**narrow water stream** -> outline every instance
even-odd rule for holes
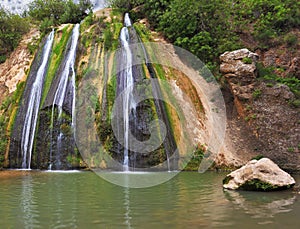
[[[80,33],[80,25],[76,24],[73,29],[72,33],[70,50],[68,51],[67,55],[61,75],[59,75],[59,83],[56,89],[53,101],[52,107],[51,126],[53,126],[55,115],[54,113],[57,106],[58,112],[58,121],[62,120],[61,119],[64,104],[66,99],[70,99],[71,103],[71,127],[73,131],[75,137],[75,124],[76,120],[75,119],[76,91],[76,87],[75,83],[76,81],[75,64],[77,47]],[[58,170],[60,166],[60,152],[62,147],[63,135],[62,129],[57,137],[56,141],[57,145],[56,160],[56,166]],[[51,133],[51,137],[50,160],[49,169],[52,170],[53,160],[53,154],[54,154],[52,145],[53,139],[53,127]]]
[[[124,26],[121,31],[120,37],[121,45],[124,50],[122,57],[122,65],[124,66],[124,70],[121,72],[122,86],[123,89],[126,90],[123,97],[123,103],[124,125],[124,160],[123,165],[124,171],[129,171],[129,130],[130,132],[129,118],[130,114],[136,112],[135,107],[134,99],[132,95],[134,81],[132,69],[132,52],[130,48],[130,38],[129,34],[128,27],[131,26],[131,21],[128,14],[126,12],[124,20]]]
[[[48,37],[43,50],[43,55],[41,64],[37,72],[36,77],[31,89],[29,101],[27,107],[26,115],[22,133],[21,144],[21,153],[23,158],[22,163],[22,169],[30,169],[31,163],[31,157],[35,135],[36,128],[41,99],[44,82],[44,78],[47,70],[49,57],[50,57],[52,46],[54,38],[54,30],[48,36]]]

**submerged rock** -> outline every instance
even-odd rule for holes
[[[287,173],[279,168],[274,162],[267,158],[263,158],[259,160],[252,160],[244,166],[237,170],[227,175],[223,181],[223,187],[226,189],[236,190],[237,189],[256,191],[269,191],[282,190],[290,188],[295,185],[295,180]]]

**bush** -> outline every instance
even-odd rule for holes
[[[40,29],[43,32],[47,32],[50,26],[57,25],[67,23],[73,23],[73,24],[81,22],[82,19],[88,15],[88,13],[92,11],[92,5],[90,0],[79,0],[79,4],[75,4],[73,1],[67,0],[35,0],[29,4],[29,10],[28,14],[34,19],[41,22]]]
[[[289,33],[284,37],[284,41],[287,45],[288,46],[292,47],[297,45],[298,41],[298,37],[294,34]]]
[[[298,99],[296,99],[292,101],[291,104],[296,108],[300,108],[300,100]]]
[[[124,13],[126,11],[128,11],[135,7],[145,3],[147,1],[145,0],[125,0],[127,1],[123,0],[108,0],[108,2],[111,7],[116,8],[123,9]]]
[[[0,6],[0,59],[0,63],[3,63],[6,59],[7,56],[16,48],[20,41],[23,35],[29,31],[29,23],[27,19],[23,18],[18,15],[14,15],[8,12],[2,8]]]
[[[248,57],[244,57],[242,60],[244,64],[252,64],[252,59]]]
[[[258,155],[254,157],[250,160],[259,160],[265,157],[262,155]]]

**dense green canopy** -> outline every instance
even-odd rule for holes
[[[45,30],[51,26],[66,23],[79,23],[88,13],[92,11],[92,5],[90,0],[80,0],[78,4],[74,3],[74,1],[70,0],[35,0],[29,4],[29,15],[34,19],[42,23],[40,26],[41,30]]]
[[[171,42],[192,52],[206,62],[216,60],[219,55],[223,52],[232,50],[240,47],[239,40],[240,33],[248,33],[261,44],[259,48],[267,48],[272,44],[271,40],[294,28],[299,28],[300,24],[300,2],[296,0],[203,0],[131,0],[127,1],[117,0],[111,0],[112,6],[130,10],[136,6],[143,5],[143,16],[147,16],[152,26],[163,33],[166,38]]]
[[[5,60],[7,55],[17,46],[23,34],[27,32],[29,28],[29,25],[28,20],[23,19],[19,15],[15,15],[11,14],[2,8],[0,8],[0,63],[1,63]]]

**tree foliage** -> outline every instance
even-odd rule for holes
[[[19,42],[22,37],[22,35],[29,31],[29,21],[23,18],[18,15],[14,15],[8,12],[2,8],[0,8],[0,63],[4,62],[9,53],[12,52]]]
[[[125,10],[129,10],[144,3],[146,1],[144,0],[108,0],[108,5],[109,5],[114,8],[117,8]]]
[[[43,31],[47,30],[50,26],[62,24],[67,23],[79,23],[84,17],[88,15],[88,13],[92,11],[92,5],[90,0],[80,0],[78,4],[74,3],[74,1],[70,0],[35,0],[29,4],[29,15],[34,19],[40,22],[40,29]]]
[[[164,34],[167,39],[177,45],[190,51],[202,60],[206,62],[210,62],[220,53],[229,48],[238,48],[236,35],[231,29],[230,16],[230,11],[223,9],[229,9],[230,5],[229,1],[217,0],[213,1],[207,0],[202,1],[192,0],[153,0],[145,2],[145,13],[150,16],[147,16],[152,24],[151,18],[155,18],[153,24],[160,31]],[[224,43],[224,38],[228,38]]]
[[[219,55],[224,52],[233,50],[241,47],[239,34],[244,33],[249,33],[261,44],[261,48],[271,45],[270,39],[274,39],[293,28],[299,28],[300,24],[300,2],[296,0],[204,0],[130,0],[126,1],[118,0],[111,0],[113,6],[124,8],[129,10],[138,5],[143,5],[144,10],[143,14],[148,18],[150,23],[155,29],[159,31],[171,42],[190,51],[206,62],[212,62],[217,60]],[[294,43],[292,39],[290,43]]]

